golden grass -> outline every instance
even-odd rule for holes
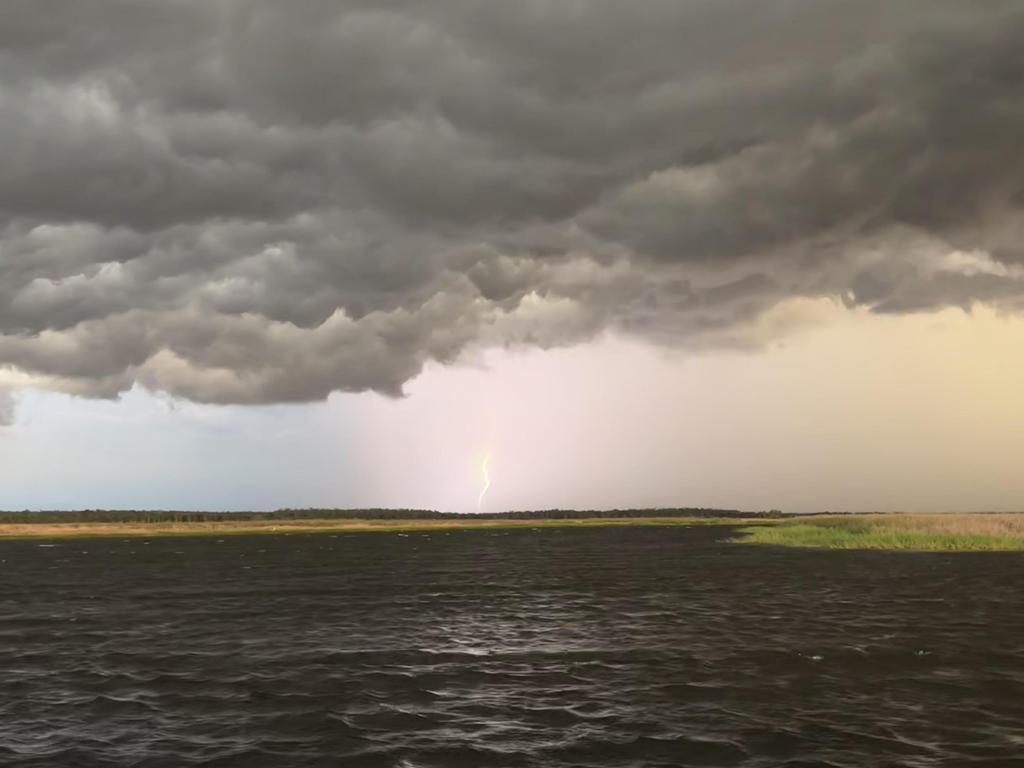
[[[900,530],[912,530],[933,533],[943,533],[957,535],[984,535],[1020,538],[1024,539],[1024,513],[973,513],[969,514],[905,514],[864,516],[877,519],[887,527]]]
[[[460,520],[370,520],[334,519],[209,521],[203,522],[67,523],[0,523],[0,538],[59,538],[157,536],[322,533],[338,532],[351,533],[380,531],[389,532],[475,529],[548,528],[566,528],[620,526],[659,526],[733,524],[750,521],[715,518],[651,518],[582,518],[578,519],[490,520],[475,518]]]

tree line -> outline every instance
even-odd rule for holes
[[[434,510],[372,508],[368,509],[308,508],[299,509],[285,508],[272,511],[233,511],[126,510],[88,509],[80,510],[0,511],[0,523],[38,523],[42,524],[95,522],[100,523],[194,523],[222,521],[295,520],[324,519],[382,520],[502,519],[520,519],[533,520],[556,519],[673,517],[715,517],[730,518],[753,517],[782,517],[783,513],[778,510],[751,512],[738,510],[695,507],[666,508],[594,510],[576,510],[558,509],[511,511],[496,513],[447,513]]]

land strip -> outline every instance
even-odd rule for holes
[[[229,515],[203,520],[24,522],[0,522],[0,539],[51,539],[117,537],[272,535],[320,533],[416,532],[488,529],[590,528],[594,527],[731,525],[734,543],[806,548],[854,550],[951,551],[1005,551],[1024,550],[1024,513],[974,513],[970,514],[848,514],[782,518],[721,516],[577,517],[514,519],[446,516],[442,519],[334,518],[312,518],[230,519]]]
[[[228,535],[326,533],[395,532],[483,529],[582,528],[618,526],[656,526],[731,525],[750,523],[752,519],[701,517],[646,517],[596,518],[535,519],[410,519],[367,519],[224,520],[185,522],[136,522],[0,523],[0,539],[40,539],[106,537],[199,536]]]
[[[861,514],[818,516],[806,518],[790,518],[740,528],[737,541],[741,543],[813,548],[923,551],[1003,551],[1024,550],[1024,513],[971,513],[967,514]]]

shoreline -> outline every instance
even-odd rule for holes
[[[739,545],[780,547],[790,549],[902,551],[906,552],[1003,552],[1024,551],[1024,513],[915,514],[911,513],[867,513],[782,518],[691,516],[658,517],[498,518],[433,519],[345,518],[119,522],[78,521],[70,522],[0,522],[0,540],[64,540],[113,538],[196,537],[258,535],[392,533],[475,530],[568,529],[611,527],[662,527],[721,526],[731,528],[729,542]]]
[[[804,519],[791,518],[752,525],[741,524],[735,542],[743,544],[806,549],[897,551],[908,552],[1011,552],[1024,550],[1024,513],[956,513],[934,514],[897,513],[881,514],[822,515]]]
[[[235,521],[110,523],[92,522],[44,523],[0,523],[0,540],[36,540],[141,537],[250,535],[282,535],[324,533],[412,532],[488,529],[581,528],[647,526],[694,526],[717,525],[745,526],[757,521],[751,518],[667,517],[601,518],[595,517],[558,519],[488,519],[472,518],[464,520],[408,519],[346,519],[246,520]]]

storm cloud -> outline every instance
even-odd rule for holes
[[[137,384],[201,402],[250,403],[315,400],[337,390],[395,393],[429,361],[451,362],[481,345],[571,345],[609,329],[683,347],[741,343],[739,330],[787,300],[826,297],[888,313],[988,302],[1015,311],[1024,293],[1024,16],[1017,3],[793,1],[527,0],[511,3],[292,0],[7,0],[0,7],[0,358],[11,380],[89,396],[113,396]]]

